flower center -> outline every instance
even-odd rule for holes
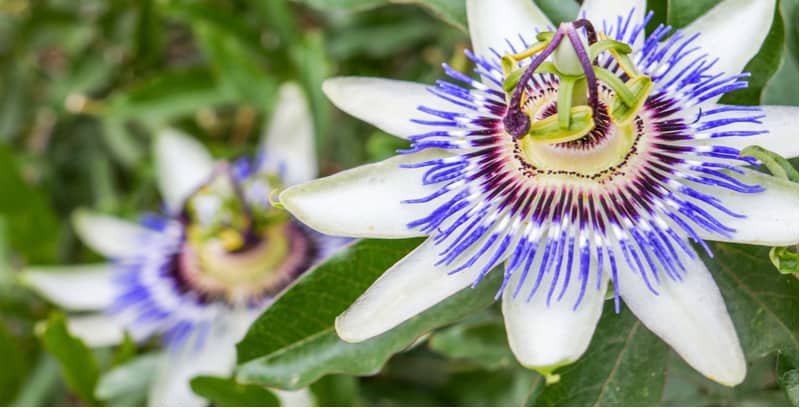
[[[644,120],[638,116],[629,123],[615,123],[607,113],[608,106],[614,101],[614,93],[610,88],[601,84],[600,88],[598,116],[594,118],[594,127],[580,138],[561,143],[548,143],[529,137],[514,139],[514,155],[528,175],[540,174],[561,175],[597,180],[611,174],[625,163],[642,133]],[[556,91],[549,91],[558,87],[547,87],[535,98],[529,98],[524,109],[533,122],[542,121],[557,115]]]
[[[267,202],[254,201],[253,197],[263,198],[262,192],[268,192],[278,186],[276,177],[256,173],[245,178],[238,177],[227,165],[222,165],[209,182],[192,195],[187,201],[183,217],[186,227],[186,238],[176,259],[176,275],[185,290],[193,291],[206,301],[223,300],[232,304],[244,304],[256,302],[281,290],[305,267],[313,246],[303,230],[292,222],[284,212],[273,207]]]
[[[225,248],[221,240],[212,240],[200,243],[185,242],[178,257],[178,272],[181,278],[193,291],[203,294],[205,300],[222,299],[233,304],[245,304],[257,301],[266,296],[275,294],[286,286],[306,264],[307,252],[312,249],[308,240],[299,227],[290,222],[271,225],[259,236],[259,240],[244,251],[232,252]]]

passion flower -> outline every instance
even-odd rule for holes
[[[467,7],[474,52],[467,52],[478,78],[444,67],[447,78],[432,86],[373,78],[334,78],[323,84],[327,96],[340,108],[412,143],[396,157],[289,188],[279,198],[296,217],[321,232],[345,236],[389,238],[428,236],[424,243],[388,270],[336,322],[337,333],[345,341],[358,342],[382,333],[466,287],[478,285],[497,266],[504,263],[500,292],[510,347],[522,364],[546,373],[578,359],[586,350],[602,310],[608,285],[618,310],[622,301],[650,329],[670,345],[694,368],[717,382],[734,386],[744,379],[746,365],[736,332],[715,282],[691,243],[712,255],[705,239],[769,245],[797,243],[797,185],[746,168],[757,161],[739,156],[740,148],[755,143],[789,156],[797,156],[796,108],[717,105],[722,95],[748,86],[742,68],[759,48],[771,24],[775,1],[724,1],[681,31],[660,25],[646,37],[645,26],[653,14],[645,14],[644,1],[584,1],[579,19],[554,28],[531,0],[467,1]]]
[[[87,245],[112,261],[105,265],[69,267],[70,271],[53,271],[48,268],[31,268],[23,275],[26,281],[54,302],[69,310],[104,312],[69,318],[69,329],[92,346],[106,346],[118,343],[126,331],[137,341],[159,336],[163,338],[167,348],[154,375],[149,400],[152,405],[199,405],[204,401],[192,393],[188,383],[192,377],[202,374],[229,376],[235,362],[235,346],[252,322],[276,295],[313,264],[327,256],[346,240],[319,234],[300,224],[284,211],[273,206],[269,199],[271,193],[290,184],[312,179],[316,172],[312,122],[304,97],[297,85],[286,85],[281,89],[275,113],[256,159],[241,159],[233,163],[214,161],[204,147],[193,138],[174,130],[163,130],[157,137],[155,149],[160,187],[165,201],[166,215],[146,215],[138,224],[84,210],[76,213],[74,219],[77,233]],[[306,406],[309,401],[296,401],[291,393],[278,392],[281,397]]]

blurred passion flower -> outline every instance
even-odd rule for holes
[[[74,219],[76,230],[86,244],[112,261],[106,265],[70,267],[70,272],[55,273],[47,268],[29,268],[23,276],[26,281],[53,302],[69,310],[105,312],[86,316],[73,316],[69,322],[70,330],[92,346],[104,346],[119,343],[126,331],[137,341],[161,334],[168,348],[153,379],[149,402],[155,405],[197,405],[204,402],[189,389],[190,378],[200,374],[229,376],[235,362],[235,346],[252,322],[268,305],[273,297],[313,264],[327,256],[346,240],[317,233],[298,223],[287,213],[270,205],[270,193],[282,187],[312,179],[317,173],[311,117],[301,90],[294,84],[282,86],[276,110],[256,158],[215,163],[203,146],[192,138],[173,130],[165,130],[157,136],[155,147],[160,189],[164,197],[167,216],[148,215],[138,224],[86,211],[76,212]]]
[[[503,284],[499,291],[510,347],[522,365],[547,373],[579,358],[586,350],[600,316],[609,284],[618,311],[621,299],[639,319],[701,373],[722,384],[735,385],[744,380],[746,365],[737,335],[718,288],[690,242],[710,253],[704,239],[778,246],[797,242],[797,185],[744,167],[756,161],[738,155],[742,147],[756,143],[787,156],[797,156],[796,108],[718,105],[717,101],[724,93],[747,87],[742,69],[759,48],[771,25],[775,1],[725,0],[681,31],[659,26],[647,37],[643,28],[653,14],[645,14],[644,1],[585,0],[577,20],[554,28],[532,0],[468,0],[467,8],[474,53],[468,52],[480,81],[445,66],[446,79],[433,86],[384,79],[345,77],[327,80],[323,90],[339,108],[411,143],[411,148],[396,157],[286,189],[279,199],[300,220],[324,233],[357,237],[399,238],[426,236],[426,241],[383,274],[336,322],[337,333],[346,341],[359,342],[384,332],[468,286],[475,286],[497,265],[505,262]]]

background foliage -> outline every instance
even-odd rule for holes
[[[0,357],[0,404],[133,404],[143,402],[154,344],[136,345],[129,341],[115,349],[90,350],[67,332],[62,319],[52,307],[17,285],[14,273],[25,263],[60,264],[98,260],[77,241],[68,221],[70,212],[82,206],[128,217],[159,208],[150,145],[153,132],[164,125],[179,126],[199,138],[220,158],[251,152],[272,109],[278,84],[288,80],[300,82],[311,101],[322,174],[389,157],[403,143],[334,109],[320,92],[321,80],[337,74],[378,76],[426,82],[437,79],[442,61],[468,70],[462,49],[469,46],[463,0],[81,0],[4,0],[0,2]],[[745,404],[770,405],[797,404],[798,288],[796,276],[778,274],[768,259],[767,249],[717,244],[714,259],[707,260],[727,301],[750,365],[746,383],[729,390],[699,376],[625,310],[617,316],[607,309],[588,352],[580,361],[559,371],[561,382],[545,387],[541,375],[520,368],[509,352],[498,307],[491,302],[498,281],[487,280],[475,291],[464,292],[378,338],[356,345],[342,343],[332,330],[333,318],[385,269],[417,244],[412,241],[362,241],[306,276],[259,319],[239,347],[239,367],[234,379],[204,377],[193,380],[192,389],[220,405],[276,404],[275,396],[261,386],[290,389],[309,386],[319,404],[330,405],[450,404],[454,405]],[[769,35],[758,56],[750,62],[751,88],[728,96],[728,103],[797,105],[798,80],[798,1],[781,0]],[[649,6],[657,13],[651,29],[661,22],[681,28],[713,6],[717,0],[649,0]],[[572,0],[536,0],[554,22],[572,18],[580,5]],[[321,302],[315,292],[333,292],[337,302]],[[275,326],[291,328],[291,336],[273,336]],[[316,313],[312,321],[292,312],[299,308]],[[347,283],[336,279],[348,273]]]

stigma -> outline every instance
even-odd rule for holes
[[[591,22],[583,19],[568,23],[562,23],[555,32],[542,32],[537,35],[537,42],[518,53],[502,56],[502,68],[505,79],[502,86],[507,92],[508,109],[503,119],[505,130],[516,139],[529,139],[528,143],[557,144],[587,139],[598,126],[598,121],[605,119],[620,127],[629,126],[649,95],[653,83],[651,77],[639,73],[629,56],[633,49],[626,43],[608,38],[602,33],[597,33]],[[530,93],[528,87],[535,74],[546,74],[554,76],[558,82],[552,114],[543,116],[529,109]],[[602,52],[609,52],[612,57],[611,63],[620,68],[618,74],[599,64],[598,57]],[[606,99],[602,101],[599,95],[601,86],[608,90]]]

